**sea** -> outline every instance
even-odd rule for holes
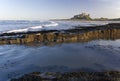
[[[120,40],[119,38],[111,39],[104,38],[102,39],[98,39],[90,40],[86,42],[62,43],[58,44],[42,45],[18,45],[14,44],[10,45],[0,45],[0,81],[9,81],[13,78],[17,78],[25,74],[38,71],[43,72],[62,72],[81,71],[93,72],[100,71],[120,71]],[[65,30],[75,28],[76,26],[83,27],[93,26],[104,25],[110,23],[120,23],[120,21],[54,21],[26,20],[0,20],[0,34],[5,33],[16,33],[34,31],[53,30]]]

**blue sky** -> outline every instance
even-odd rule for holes
[[[14,19],[35,19],[33,20],[48,19],[69,18],[76,14],[78,14],[84,12],[90,13],[93,18],[98,17],[102,17],[115,18],[120,17],[120,0],[0,0],[0,18],[1,20]]]

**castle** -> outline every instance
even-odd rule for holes
[[[92,18],[91,19],[90,14],[85,13],[81,13],[83,14],[76,15],[72,18],[70,19],[78,19],[87,20],[91,20]]]

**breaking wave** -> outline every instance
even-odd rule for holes
[[[109,21],[54,21],[56,22],[52,21],[24,21],[26,20],[20,21],[8,21],[4,20],[6,21],[0,21],[0,34],[3,33],[23,33],[21,32],[25,33],[23,32],[37,31],[52,30],[64,30],[73,28],[78,27],[83,27],[94,26],[105,25],[109,23],[115,23],[117,22]]]
[[[28,27],[29,28],[18,29],[7,31],[7,33],[18,33],[23,32],[36,31],[47,30],[56,29],[54,27],[60,24],[57,23],[52,21],[51,20],[50,24],[46,24],[38,26]]]

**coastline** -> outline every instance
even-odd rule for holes
[[[110,23],[110,24],[98,26],[81,27],[81,25],[79,28],[79,26],[72,29],[62,30],[56,30],[40,31],[35,32],[33,31],[34,32],[18,33],[4,33],[0,35],[0,45],[9,44],[29,44],[34,43],[32,44],[37,43],[45,44],[48,43],[46,44],[53,43],[62,43],[66,42],[64,43],[71,42],[88,42],[94,40],[104,39],[109,40],[107,39],[114,40],[120,38],[120,23]]]
[[[110,24],[98,26],[93,26],[85,27],[77,26],[73,29],[62,30],[58,30],[40,31],[35,32],[19,33],[4,33],[0,35],[0,45],[9,45],[13,44],[20,45],[27,45],[34,46],[35,44],[40,45],[45,45],[47,46],[55,44],[70,43],[76,43],[80,42],[81,43],[85,43],[96,40],[115,40],[120,39],[120,23],[110,23]],[[75,81],[75,80],[82,81],[115,81],[119,81],[120,73],[119,71],[113,71],[95,72],[82,72],[76,71],[78,72],[67,72],[63,73],[55,72],[46,72],[48,73],[34,72],[29,74],[29,73],[22,76],[23,77],[19,77],[16,79],[11,79],[11,81],[30,81],[28,80],[33,81],[68,81],[72,80]],[[95,46],[92,47],[86,46],[86,48],[95,48]]]

